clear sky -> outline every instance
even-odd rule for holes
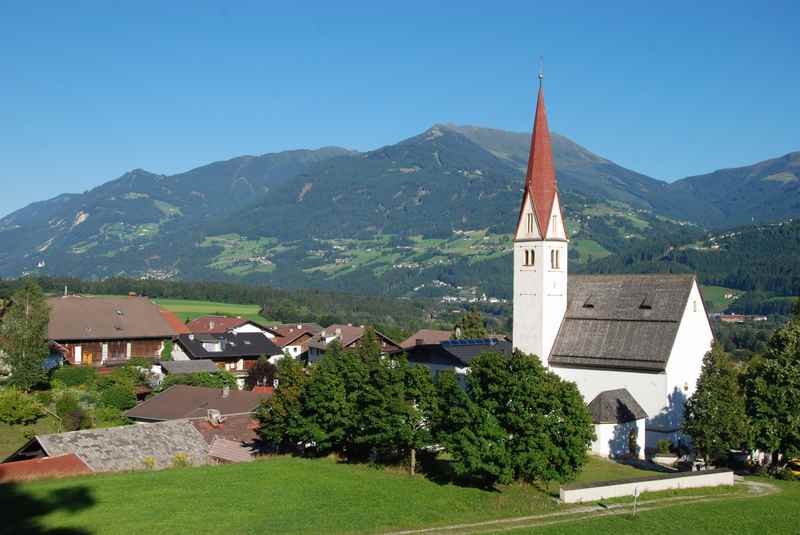
[[[800,91],[800,2],[551,2],[413,2],[233,2],[169,1],[36,2],[0,0],[0,215],[59,193],[84,191],[136,167],[167,174],[238,155],[334,145],[363,150],[397,142],[442,121],[524,131],[531,129],[539,55],[544,55],[549,122],[553,130],[626,167],[666,180],[754,162],[800,149],[798,98]]]

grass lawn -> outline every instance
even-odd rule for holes
[[[743,294],[742,290],[737,290],[719,286],[708,286],[704,285],[702,288],[704,299],[711,304],[709,312],[721,312],[723,311],[734,302],[734,299],[725,299],[724,295],[729,293],[738,296]]]
[[[565,535],[578,535],[598,533],[656,535],[695,534],[796,534],[800,532],[800,482],[788,482],[769,480],[768,482],[780,488],[780,492],[769,496],[694,503],[641,512],[635,518],[630,515],[610,516],[514,531],[520,534]]]
[[[0,531],[12,528],[18,532],[24,517],[47,528],[80,528],[95,534],[176,533],[371,533],[393,529],[440,525],[550,512],[561,508],[548,493],[529,485],[510,485],[493,492],[430,481],[423,476],[411,477],[397,471],[341,464],[328,459],[318,460],[279,457],[245,464],[91,476],[0,487],[0,501],[4,502],[4,523],[0,524]],[[640,470],[592,458],[580,480],[633,477],[643,474]],[[31,500],[39,504],[55,504],[30,518],[32,508],[21,502]]]
[[[181,320],[192,319],[206,315],[216,315],[239,316],[258,322],[266,322],[267,320],[259,315],[260,306],[256,305],[234,304],[217,302],[174,299],[156,299],[155,301],[164,308],[176,314]]]
[[[29,437],[38,434],[46,434],[58,431],[56,419],[50,417],[46,417],[41,419],[32,425],[24,426],[19,425],[11,426],[0,422],[0,460],[4,459],[9,455],[21,447],[28,441]]]

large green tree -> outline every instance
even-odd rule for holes
[[[21,286],[11,297],[12,302],[5,315],[0,330],[0,349],[2,353],[3,362],[11,374],[11,383],[24,390],[29,390],[34,386],[45,381],[46,373],[44,362],[49,353],[48,338],[49,309],[41,289],[32,279],[26,278]]]
[[[433,420],[433,430],[436,441],[443,446],[452,457],[452,467],[459,477],[473,481],[486,488],[490,488],[499,483],[504,484],[511,482],[514,476],[513,462],[508,447],[509,435],[490,411],[471,400],[451,371],[443,371],[437,377],[438,407]]]
[[[685,405],[684,429],[692,438],[694,447],[702,456],[706,463],[724,458],[727,452],[732,449],[738,449],[748,442],[750,426],[748,417],[746,413],[744,397],[739,384],[739,375],[728,355],[719,344],[715,344],[712,349],[704,356],[702,369],[695,392]]]
[[[544,368],[537,357],[516,351],[510,356],[494,353],[486,353],[471,361],[466,390],[471,400],[494,416],[509,438],[507,448],[513,460],[514,477],[528,482],[539,481],[566,481],[572,479],[580,470],[586,461],[588,448],[595,436],[592,419],[575,384],[564,380]]]
[[[800,456],[800,316],[796,316],[783,327],[777,330],[770,340],[765,354],[752,360],[748,367],[744,377],[744,385],[746,409],[752,423],[754,447],[771,454],[771,464],[773,469],[779,468],[792,458]]]

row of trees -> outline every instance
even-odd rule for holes
[[[800,301],[792,320],[776,331],[769,341],[765,352],[751,360],[744,369],[737,368],[719,343],[706,355],[696,391],[686,404],[685,429],[692,437],[694,446],[707,462],[724,459],[729,451],[745,447],[755,448],[767,454],[770,468],[774,471],[780,470],[789,460],[800,456]]]
[[[516,352],[510,357],[495,353],[486,353],[473,360],[465,389],[453,372],[440,372],[434,382],[427,367],[409,366],[405,358],[383,358],[374,331],[368,329],[359,348],[347,351],[333,343],[320,363],[306,369],[291,359],[282,359],[278,365],[279,387],[259,411],[261,438],[277,451],[316,456],[334,453],[355,462],[391,463],[406,462],[414,472],[417,450],[444,448],[452,459],[452,466],[458,476],[487,487],[516,480],[535,481],[568,480],[580,470],[594,434],[591,418],[574,384],[566,382],[544,369],[536,357]]]

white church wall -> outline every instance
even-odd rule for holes
[[[667,375],[663,373],[647,373],[623,371],[556,367],[550,369],[566,380],[575,382],[586,403],[591,402],[599,393],[610,390],[625,388],[648,414],[646,442],[646,447],[654,447],[657,439],[662,437],[655,437],[650,431],[650,421],[651,415],[658,415],[665,409],[666,401]]]
[[[612,458],[627,457],[630,453],[630,447],[629,436],[631,431],[636,432],[636,439],[637,449],[636,456],[641,459],[645,459],[645,419],[643,418],[638,420],[621,423],[612,423],[596,424],[595,427],[596,438],[591,447],[591,452],[602,457]]]
[[[694,394],[701,371],[703,357],[710,350],[713,339],[713,332],[709,323],[698,286],[694,283],[684,310],[676,337],[666,369],[667,380],[666,389],[668,404],[660,415],[651,415],[650,428],[662,430],[662,437],[676,442],[681,438],[679,432],[683,419],[683,412],[685,401]]]

